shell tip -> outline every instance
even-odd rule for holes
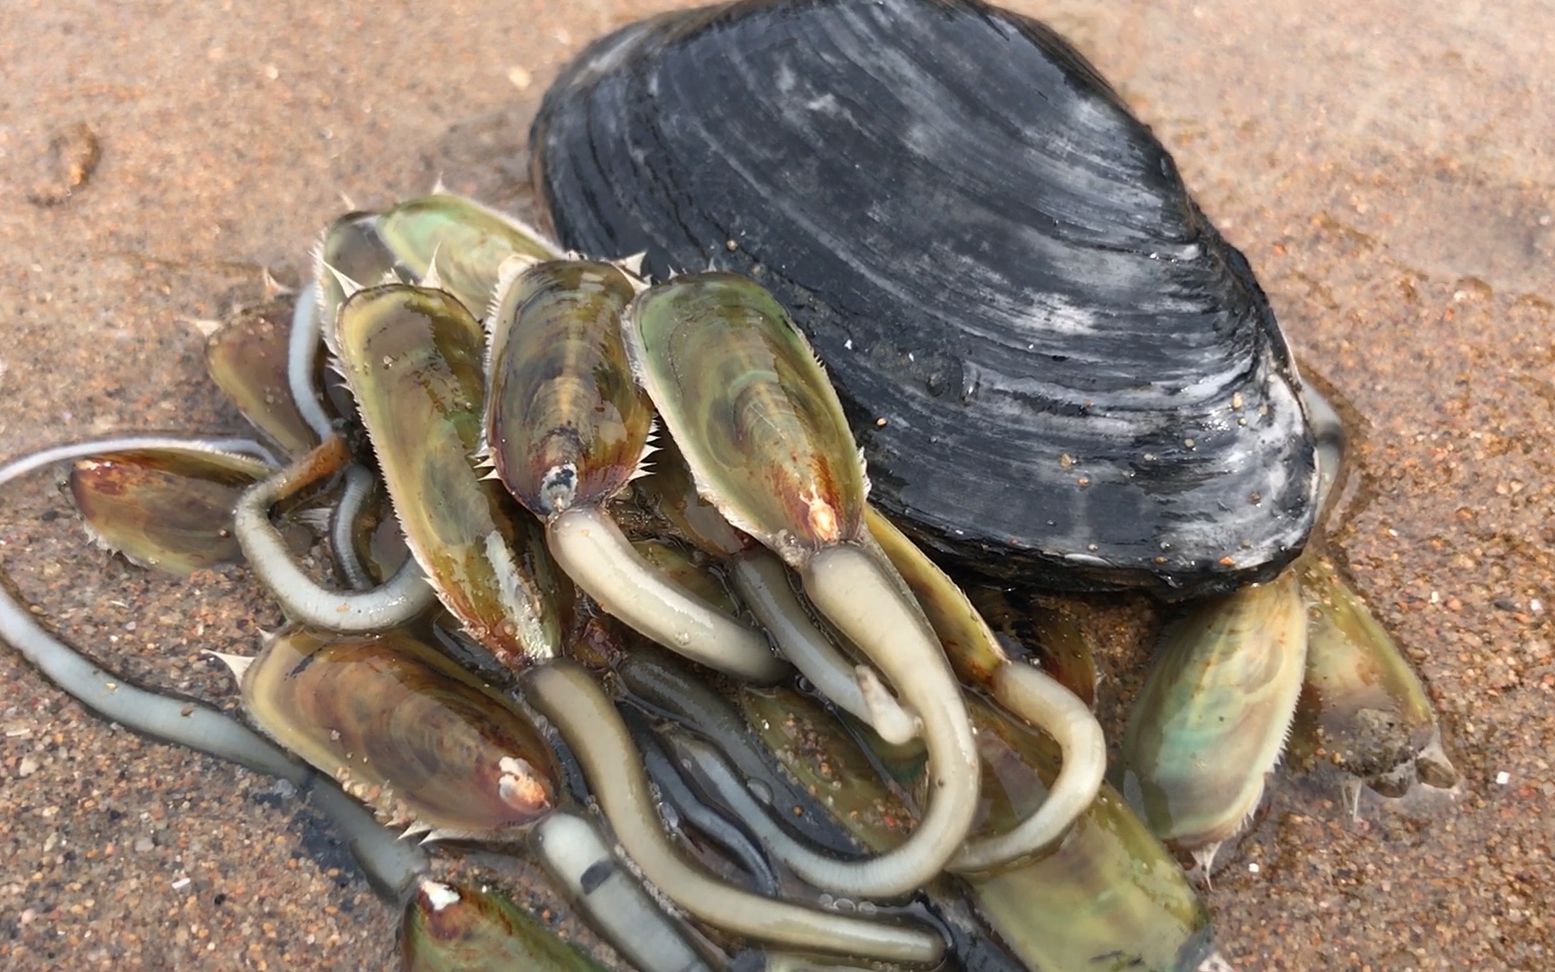
[[[1191,855],[1202,878],[1206,890],[1213,890],[1212,877],[1212,870],[1214,859],[1223,842],[1216,841],[1191,850]]]
[[[256,657],[238,655],[211,650],[207,650],[202,653],[220,661],[230,670],[237,682],[241,685],[247,671],[255,661]]]
[[[261,279],[262,288],[267,299],[291,295],[295,293],[295,289],[279,281],[274,275],[268,266],[262,268]]]
[[[343,273],[327,262],[321,262],[322,267],[331,274],[347,299],[359,292],[363,287],[353,279]]]
[[[441,242],[435,244],[429,260],[427,271],[417,286],[427,289],[438,290],[443,289],[441,277],[438,268],[438,258],[440,254]]]
[[[1236,969],[1217,950],[1204,958],[1196,967],[1195,972],[1236,972]]]
[[[207,340],[222,328],[223,322],[217,319],[190,317],[180,319]]]

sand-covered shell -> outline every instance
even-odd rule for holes
[[[934,546],[992,573],[1072,587],[1142,586],[1193,594],[1270,576],[1297,553],[1314,520],[1312,444],[1287,346],[1246,260],[1215,230],[1186,191],[1170,155],[1083,58],[1045,25],[970,0],[762,0],[648,20],[598,41],[565,71],[548,94],[531,136],[545,206],[562,244],[604,258],[644,252],[651,277],[712,266],[753,275],[788,308],[828,368],[868,459],[877,502]]]

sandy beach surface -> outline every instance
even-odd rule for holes
[[[1016,5],[1051,22],[1087,53],[1170,148],[1204,210],[1252,262],[1298,355],[1355,410],[1365,498],[1335,542],[1361,590],[1426,678],[1463,781],[1455,798],[1398,803],[1367,796],[1351,820],[1334,789],[1308,781],[1283,784],[1208,896],[1224,955],[1239,969],[1552,969],[1555,814],[1555,331],[1555,68],[1548,54],[1555,10],[1547,1],[1402,0],[1053,2]],[[204,375],[202,339],[192,323],[262,295],[265,271],[295,283],[318,228],[346,203],[374,206],[445,183],[508,209],[528,207],[526,126],[550,78],[593,36],[674,4],[604,0],[354,4],[10,1],[0,13],[0,456],[120,428],[238,432],[242,423]],[[91,716],[5,647],[0,647],[0,967],[11,970],[354,970],[392,967],[395,915],[375,898],[321,820],[270,779],[139,737]],[[94,657],[128,679],[232,705],[230,680],[200,649],[244,651],[281,616],[237,568],[202,572],[185,582],[142,572],[89,546],[50,476],[35,476],[0,498],[0,560],[23,596]]]

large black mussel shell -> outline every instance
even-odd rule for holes
[[[531,136],[548,214],[564,245],[607,258],[643,252],[653,277],[714,266],[756,276],[790,308],[830,370],[866,453],[877,501],[933,547],[985,572],[1066,587],[1142,587],[1192,594],[1270,576],[1299,550],[1314,520],[1313,441],[1295,391],[1299,381],[1269,306],[1243,256],[1221,237],[1188,195],[1170,155],[1083,58],[1043,24],[967,0],[769,0],[666,16],[629,27],[592,45],[548,92]]]

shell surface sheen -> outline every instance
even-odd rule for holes
[[[1293,363],[1268,304],[1243,256],[1223,239],[1187,193],[1171,156],[1080,55],[1043,24],[967,0],[765,0],[647,20],[597,42],[566,70],[547,96],[531,135],[545,206],[563,245],[608,258],[644,251],[651,276],[715,267],[753,275],[789,309],[826,364],[868,458],[876,499],[934,547],[996,574],[1073,587],[1142,586],[1193,594],[1269,576],[1298,552],[1314,520],[1313,447]]]

